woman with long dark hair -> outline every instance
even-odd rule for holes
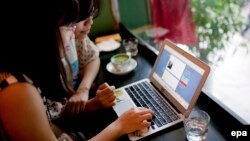
[[[0,140],[48,141],[63,140],[71,140],[68,135],[55,133],[52,126],[51,121],[59,116],[62,111],[57,111],[49,106],[51,103],[63,105],[61,99],[68,98],[75,92],[72,86],[73,78],[69,74],[73,72],[64,49],[63,37],[69,37],[67,34],[71,32],[62,33],[61,27],[66,27],[73,30],[75,25],[79,20],[79,15],[81,5],[85,5],[87,0],[53,0],[55,1],[46,0],[33,2],[35,1],[24,0],[15,4],[9,3],[3,4],[7,7],[7,11],[1,12],[3,21],[1,26],[8,28],[1,33],[5,36],[1,38],[0,57]],[[125,134],[133,132],[151,125],[146,119],[152,119],[152,111],[144,108],[138,108],[136,109],[131,109],[123,114],[123,115],[113,122],[90,140],[114,140]],[[97,105],[97,107],[111,107],[114,103],[114,95],[112,87],[105,83],[98,88],[95,98],[89,100],[81,107],[83,111],[91,109]],[[60,105],[55,107],[60,109]]]

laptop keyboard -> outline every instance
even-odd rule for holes
[[[130,96],[135,103],[137,107],[145,107],[150,109],[154,111],[155,117],[152,121],[152,126],[151,126],[154,130],[154,125],[156,125],[159,127],[160,127],[178,119],[179,119],[178,115],[170,108],[168,104],[166,104],[162,98],[157,93],[148,82],[149,81],[142,81],[142,82],[135,84],[126,88],[125,89],[125,90]]]

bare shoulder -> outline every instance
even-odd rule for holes
[[[0,93],[1,95],[10,94],[24,93],[35,92],[33,91],[37,88],[33,86],[33,81],[30,79],[25,75],[20,73],[14,74],[13,74],[6,72],[0,72]]]
[[[12,104],[17,104],[26,103],[30,103],[37,100],[41,99],[40,95],[37,89],[32,84],[25,82],[19,82],[12,84],[6,87],[0,91],[0,107],[10,106]]]
[[[27,82],[16,82],[16,83],[9,85],[5,88],[0,91],[0,93],[1,95],[7,93],[5,94],[18,93],[16,94],[25,93],[35,93],[33,92],[37,91],[36,87],[33,85]]]

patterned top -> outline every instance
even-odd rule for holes
[[[75,87],[78,81],[79,77],[82,78],[82,73],[85,66],[87,64],[95,59],[99,57],[99,51],[94,43],[87,37],[83,39],[75,39],[74,30],[72,27],[60,27],[61,34],[64,36],[62,36],[64,47],[64,49],[66,53],[66,57],[69,63],[70,63],[71,69],[73,74],[73,82],[72,86]],[[72,75],[72,74],[68,74],[68,75]]]
[[[99,51],[96,46],[89,38],[90,37],[87,37],[82,40],[80,40],[76,39],[77,52],[79,61],[79,65],[80,75],[82,76],[81,72],[82,73],[83,71],[82,70],[84,69],[85,65],[97,58],[99,57]]]

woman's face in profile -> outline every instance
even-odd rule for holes
[[[76,26],[75,33],[75,37],[79,39],[82,39],[86,37],[90,31],[91,27],[93,23],[93,19],[92,16],[84,20],[77,23]]]

